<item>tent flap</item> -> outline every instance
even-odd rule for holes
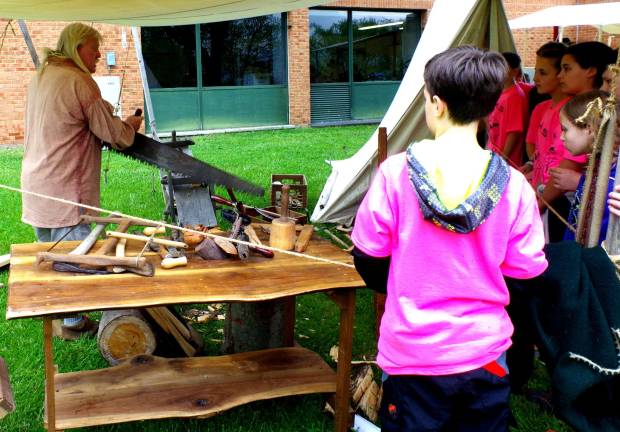
[[[388,135],[388,155],[394,154],[404,151],[411,142],[427,139],[430,135],[425,123],[423,88],[423,72],[426,62],[434,55],[450,47],[468,44],[500,51],[516,51],[501,0],[464,0],[456,2],[451,0],[437,0],[433,6],[425,29],[401,84],[379,127],[386,127]],[[358,207],[368,188],[377,164],[377,130],[365,144],[352,158],[341,161],[331,161],[332,172],[320,196],[319,201],[311,217],[313,222],[351,224]]]
[[[86,0],[0,0],[0,17],[33,21],[81,21],[133,26],[166,26],[215,22],[239,19],[301,9],[326,3],[326,0],[244,0],[231,2],[222,0],[135,0],[131,1],[119,0],[102,0],[98,1]]]

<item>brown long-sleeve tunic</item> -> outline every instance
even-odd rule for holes
[[[26,110],[24,156],[22,164],[21,183],[24,190],[35,192],[93,206],[99,206],[100,192],[101,146],[102,139],[118,148],[125,148],[132,144],[134,137],[134,128],[113,115],[112,106],[102,98],[98,86],[89,74],[82,71],[70,60],[52,59],[41,75],[35,76],[29,86]],[[36,227],[55,228],[75,225],[85,211],[78,207],[30,195],[22,194],[22,221]]]

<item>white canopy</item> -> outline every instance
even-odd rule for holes
[[[160,26],[202,23],[224,21],[258,16],[310,7],[327,2],[326,0],[172,0],[56,0],[0,0],[0,18],[6,18],[39,21],[83,21],[135,26]]]
[[[423,72],[426,62],[434,55],[448,48],[468,44],[502,51],[514,51],[515,47],[502,4],[501,0],[436,0],[430,13],[428,21],[412,59],[394,99],[379,126],[387,128],[388,142],[388,155],[394,154],[404,151],[411,142],[430,137],[425,122],[423,90]],[[332,167],[332,171],[320,196],[311,218],[314,222],[326,222],[350,224],[370,184],[371,178],[377,166],[378,133],[376,130],[369,140],[355,155],[348,159],[328,162]]]
[[[548,8],[509,21],[509,25],[511,29],[520,29],[540,27],[551,27],[555,26],[560,27],[587,25],[596,27],[605,32],[616,34],[620,34],[620,2],[558,6]]]

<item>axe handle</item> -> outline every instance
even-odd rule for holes
[[[119,217],[100,217],[88,215],[82,215],[80,218],[83,223],[96,223],[115,224],[119,224],[125,221],[131,221],[132,225],[145,226],[159,226],[156,224],[152,223],[135,219]]]
[[[185,249],[189,246],[185,243],[154,237],[153,238],[146,236],[132,234],[128,234],[123,232],[107,231],[106,234],[109,238],[117,238],[115,239],[123,238],[140,241],[147,242],[149,241],[153,243],[162,244],[168,246]]]
[[[86,255],[95,243],[100,235],[104,230],[106,225],[103,223],[98,223],[95,227],[84,240],[80,243],[81,244],[69,253],[75,255]]]
[[[147,262],[146,258],[142,257],[118,257],[102,255],[80,255],[60,254],[48,252],[37,252],[36,263],[38,266],[42,261],[61,262],[66,262],[76,264],[84,264],[94,266],[123,266],[139,268],[145,266]]]
[[[108,236],[108,237],[95,253],[95,254],[100,255],[105,255],[115,251],[116,245],[118,242],[118,238]],[[129,227],[134,223],[130,220],[124,219],[117,227],[117,231],[123,233],[127,231]]]

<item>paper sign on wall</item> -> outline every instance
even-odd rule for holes
[[[107,101],[114,106],[116,110],[115,115],[122,117],[121,107],[119,101],[121,88],[120,83],[120,76],[93,76],[94,79],[100,89],[103,99]]]

